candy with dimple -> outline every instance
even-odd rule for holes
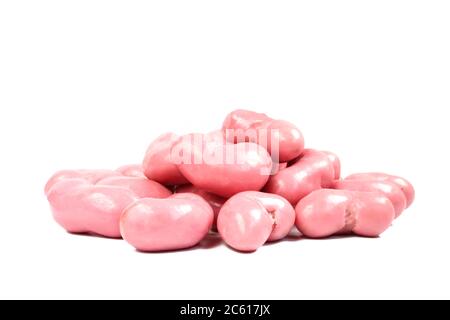
[[[138,250],[151,252],[158,251],[164,251],[188,248],[196,245],[204,238],[212,226],[214,215],[213,210],[205,200],[199,196],[191,193],[176,194],[164,199],[140,199],[125,209],[120,219],[120,228],[122,236],[126,241]]]
[[[403,178],[393,175],[383,173],[373,172],[371,173],[359,173],[353,174],[347,177],[346,176],[346,180],[363,180],[370,181],[368,180],[381,181],[388,181],[394,183],[399,186],[405,195],[406,199],[406,206],[407,208],[411,205],[414,200],[415,196],[415,192],[414,188],[410,182]]]
[[[282,120],[276,120],[271,118],[264,114],[251,111],[238,109],[228,114],[223,124],[223,129],[226,133],[228,139],[235,143],[244,142],[256,142],[266,147],[269,153],[274,149],[279,152],[279,162],[287,162],[299,156],[302,152],[304,148],[304,139],[302,134],[296,126],[289,122]],[[278,145],[278,151],[274,146],[274,144]]]
[[[218,230],[224,241],[231,247],[240,251],[255,251],[268,241],[275,241],[284,238],[290,231],[294,225],[295,217],[295,212],[290,203],[280,196],[261,192],[248,191],[237,194],[229,199],[222,207],[219,213],[217,224]]]
[[[306,149],[301,156],[276,174],[271,176],[263,191],[265,192],[277,194],[288,200],[291,204],[295,205],[301,199],[313,191],[322,188],[331,187],[332,183],[338,176],[336,171],[340,170],[340,165],[337,156],[333,162],[330,153],[326,153],[311,149]]]
[[[295,207],[296,215],[296,226],[303,235],[313,238],[322,238],[337,234],[353,234],[370,237],[378,236],[390,226],[395,216],[395,211],[393,205],[387,197],[377,192],[364,192],[343,190],[321,189],[311,193],[300,201]]]
[[[126,207],[141,197],[150,197],[161,198],[170,196],[171,192],[163,186],[146,178],[121,176],[120,173],[113,174],[109,171],[84,170],[72,172],[63,170],[64,174],[58,173],[52,177],[46,186],[46,194],[52,210],[54,218],[67,231],[75,233],[92,233],[108,237],[120,238],[119,219],[121,214]],[[100,176],[104,178],[99,180]]]
[[[388,198],[394,206],[395,212],[395,217],[398,217],[403,211],[406,207],[406,198],[404,194],[398,185],[387,180],[383,181],[375,180],[360,180],[356,179],[352,180],[351,179],[347,180],[338,180],[333,183],[333,189],[349,190],[367,192],[378,192],[382,194]]]

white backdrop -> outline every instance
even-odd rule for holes
[[[450,92],[450,3],[446,1],[276,1],[18,1],[0,2],[0,137],[1,141],[0,298],[268,298],[450,298],[449,255],[450,212],[448,203],[450,158],[448,152]],[[149,142],[164,131],[188,132],[218,129],[227,113],[237,107],[252,109],[295,122],[303,130],[307,146],[335,151],[342,159],[344,175],[360,171],[384,171],[404,176],[415,184],[417,195],[416,202],[378,239],[355,238],[287,241],[265,246],[253,254],[239,254],[218,243],[176,253],[140,254],[122,241],[66,234],[52,219],[43,191],[46,180],[56,170],[66,168],[109,168],[140,161]]]

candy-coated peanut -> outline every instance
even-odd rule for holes
[[[393,206],[389,199],[379,193],[363,192],[342,190],[322,189],[313,192],[299,201],[295,209],[296,213],[296,225],[300,232],[308,237],[315,238],[322,238],[337,234],[347,234],[352,233],[363,236],[372,237],[378,236],[390,226],[395,216],[395,211]]]
[[[370,173],[359,173],[353,174],[347,177],[346,180],[365,180],[388,181],[392,182],[396,184],[401,188],[405,195],[407,201],[406,205],[407,209],[413,202],[415,197],[415,192],[414,188],[410,182],[403,178],[398,176],[383,173],[374,172]]]
[[[223,144],[219,143],[208,143],[201,145],[194,143],[189,139],[184,139],[175,147],[183,156],[184,161],[180,161],[178,167],[181,172],[191,184],[201,189],[218,195],[227,198],[239,192],[252,190],[257,191],[264,187],[269,178],[269,175],[272,169],[272,161],[270,156],[264,148],[254,143]]]
[[[295,213],[294,209],[288,201],[277,195],[260,192],[250,191],[237,194],[229,199],[222,207],[219,214],[217,223],[219,232],[226,243],[231,247],[240,251],[255,251],[268,241],[275,241],[284,238],[293,227],[295,219]]]
[[[173,145],[179,141],[180,137],[172,133],[167,133],[162,135],[152,142],[148,148],[143,163],[143,168],[145,176],[149,179],[167,185],[177,185],[184,184],[188,182],[181,173],[176,165],[171,158],[171,152]]]
[[[406,207],[406,198],[400,187],[396,184],[387,180],[383,181],[373,180],[353,180],[338,180],[333,183],[333,189],[350,190],[354,191],[371,192],[378,192],[389,198],[394,207],[396,218],[403,212]]]
[[[75,171],[65,170],[54,175],[46,185],[47,197],[51,207],[54,218],[67,231],[75,233],[92,233],[108,237],[120,238],[119,219],[121,214],[125,207],[142,197],[150,197],[161,198],[170,196],[171,192],[163,186],[144,177],[135,177],[121,176],[120,173],[106,170],[79,170]]]
[[[298,128],[291,123],[286,121],[273,119],[264,114],[246,110],[238,109],[227,115],[222,127],[228,139],[235,143],[244,142],[254,142],[263,145],[270,154],[272,149],[278,151],[279,162],[287,162],[299,156],[302,152],[304,148],[304,139],[302,134]],[[274,145],[278,145],[278,150],[272,148]]]
[[[140,251],[152,252],[174,250],[188,248],[196,245],[206,236],[211,227],[214,217],[213,210],[205,200],[199,196],[191,193],[185,193],[181,194],[176,194],[164,199],[140,199],[127,208],[122,215],[120,221],[120,228],[122,236],[127,242]]]
[[[217,218],[219,213],[222,206],[226,201],[227,199],[211,193],[200,189],[192,185],[184,185],[176,188],[176,193],[193,193],[198,195],[202,197],[212,208],[214,212],[214,219],[212,227],[212,231],[217,231]]]
[[[265,192],[277,194],[285,198],[293,205],[294,205],[301,199],[313,191],[322,188],[330,187],[336,175],[335,170],[335,164],[330,159],[329,155],[323,152],[311,149],[305,149],[302,155],[287,167],[271,177],[263,190]]]

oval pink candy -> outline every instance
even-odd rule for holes
[[[174,145],[179,141],[180,137],[172,133],[167,133],[160,136],[154,141],[150,145],[147,150],[143,162],[143,168],[145,176],[149,179],[156,181],[165,185],[176,185],[188,183],[185,177],[182,175],[177,166],[171,159],[171,151]]]
[[[227,199],[211,193],[207,192],[192,185],[183,185],[176,188],[176,193],[193,193],[198,195],[202,197],[212,208],[214,212],[214,220],[212,226],[212,231],[217,231],[217,218],[221,208]]]
[[[146,178],[119,176],[110,175],[111,171],[101,170],[84,170],[72,171],[68,170],[61,174],[54,175],[46,185],[49,189],[47,193],[47,197],[51,207],[54,218],[63,228],[72,233],[92,233],[108,237],[120,238],[119,222],[120,216],[126,207],[141,197],[153,197],[160,198],[170,196],[171,192],[163,186]],[[99,177],[105,177],[98,181]],[[97,181],[96,185],[93,181]]]
[[[295,209],[296,213],[296,225],[300,232],[308,237],[317,238],[327,237],[336,234],[347,234],[352,233],[363,236],[372,237],[377,236],[386,230],[391,224],[395,216],[394,207],[388,198],[378,193],[364,192],[341,190],[321,189],[313,192],[301,200],[297,205]]]
[[[165,199],[140,199],[126,209],[123,214],[120,220],[120,228],[123,238],[130,244],[138,250],[148,252],[174,250],[188,248],[196,245],[206,236],[211,227],[214,215],[212,209],[207,202],[197,195],[189,193],[177,194]]]
[[[346,180],[366,180],[385,181],[389,181],[396,184],[401,188],[405,195],[407,203],[406,204],[407,209],[413,202],[415,197],[415,191],[413,185],[407,180],[401,177],[383,173],[373,172],[371,173],[359,173],[353,174],[347,177],[346,176]]]
[[[322,188],[330,187],[336,175],[335,170],[336,163],[331,162],[329,155],[323,152],[311,149],[306,149],[302,155],[287,167],[271,177],[263,190],[265,192],[277,194],[283,197],[293,205],[297,204],[301,199],[313,191]]]
[[[333,188],[336,189],[357,191],[368,192],[378,192],[387,197],[391,202],[395,210],[395,216],[396,218],[403,212],[406,207],[406,199],[405,195],[397,184],[391,182],[387,180],[383,181],[371,180],[356,180],[338,180],[334,182]]]
[[[270,156],[265,149],[258,145],[253,143],[223,144],[217,143],[213,143],[200,146],[187,140],[174,148],[183,154],[183,159],[192,159],[178,165],[179,170],[191,184],[203,190],[226,198],[243,191],[257,191],[264,187],[269,178],[269,175],[272,169],[272,161]]]

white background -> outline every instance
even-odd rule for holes
[[[1,141],[0,212],[0,298],[269,298],[450,298],[450,267],[449,154],[448,150],[450,94],[450,5],[448,1],[176,1],[16,1],[0,2],[0,137]],[[227,113],[237,107],[252,109],[295,122],[304,133],[307,146],[332,150],[342,158],[344,175],[360,171],[383,171],[404,176],[415,184],[417,195],[416,202],[378,239],[352,238],[286,241],[263,247],[254,254],[239,254],[218,243],[176,253],[141,254],[122,241],[66,234],[52,219],[43,191],[46,180],[54,171],[65,168],[109,168],[140,161],[149,142],[162,132],[210,131],[218,128]]]

